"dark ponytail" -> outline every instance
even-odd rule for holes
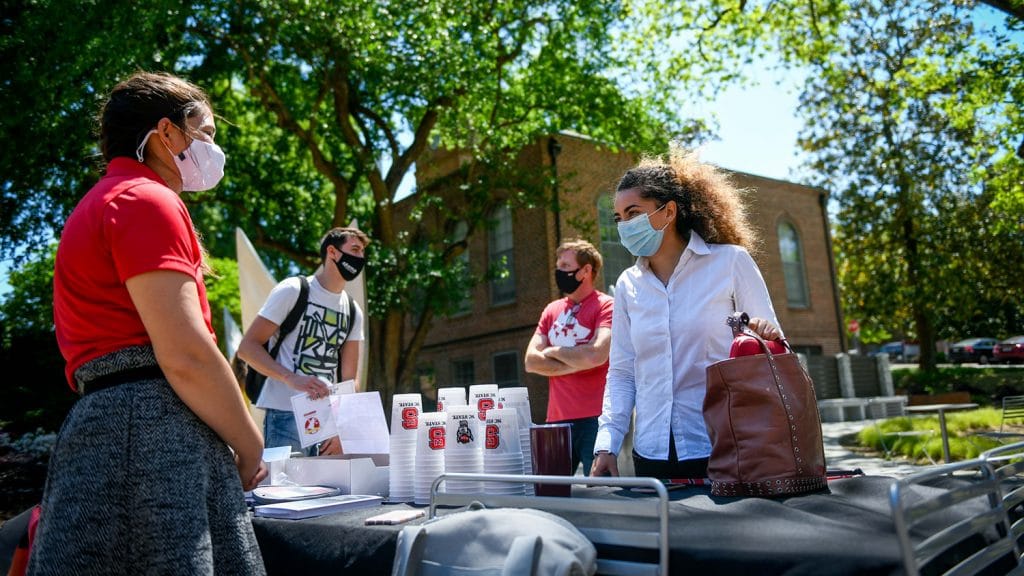
[[[166,117],[184,130],[187,126],[186,120],[211,108],[208,96],[202,89],[189,82],[167,73],[138,72],[117,85],[111,92],[102,109],[100,120],[100,148],[106,163],[118,156],[135,157],[136,150],[147,133],[156,127],[159,120]]]

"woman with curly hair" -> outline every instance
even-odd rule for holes
[[[733,335],[724,322],[735,310],[749,313],[751,327],[767,340],[782,337],[765,283],[750,253],[756,239],[747,222],[739,192],[719,168],[700,162],[695,153],[676,148],[665,159],[646,158],[620,178],[614,198],[614,214],[622,244],[637,258],[636,264],[622,273],[616,282],[609,369],[591,475],[618,475],[616,455],[622,446],[635,408],[636,417],[632,458],[636,475],[660,478],[705,478],[711,447],[702,412],[706,384],[705,367],[728,357]]]

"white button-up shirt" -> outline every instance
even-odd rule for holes
[[[609,369],[595,449],[618,454],[635,408],[634,451],[646,459],[664,460],[668,458],[670,430],[673,434],[678,460],[709,457],[711,448],[702,413],[706,387],[706,367],[728,357],[733,337],[726,320],[735,310],[778,324],[766,285],[753,259],[745,249],[736,245],[707,244],[698,233],[691,232],[690,239],[666,286],[653,273],[646,258],[640,257],[636,264],[622,273],[616,284]]]

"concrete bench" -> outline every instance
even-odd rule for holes
[[[854,421],[902,416],[908,400],[906,396],[876,396],[878,397],[822,399],[818,401],[819,412],[823,422],[837,422]]]
[[[905,407],[908,403],[908,397],[903,395],[896,395],[894,396],[881,396],[868,398],[868,405],[867,409],[869,418],[874,419],[899,417],[905,415]]]
[[[866,419],[866,410],[868,403],[868,398],[835,398],[819,400],[818,405],[819,413],[823,422],[841,422]]]

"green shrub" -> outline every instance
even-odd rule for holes
[[[943,367],[930,371],[922,371],[915,369],[893,369],[892,374],[894,387],[899,394],[939,394],[949,392],[966,391],[970,393],[973,401],[983,405],[1000,406],[1000,399],[1004,396],[1024,394],[1024,368],[1005,368]]]
[[[922,448],[937,462],[943,461],[942,445],[937,416],[904,416],[878,422],[878,426],[867,426],[857,434],[857,444],[883,454],[882,434],[898,432],[928,430],[935,431],[932,436],[885,436],[885,444],[890,447],[891,452],[903,459],[908,459],[920,464],[929,463],[922,455]],[[989,407],[975,410],[946,414],[951,458],[956,461],[977,457],[981,452],[999,445],[997,441],[989,438],[974,436],[975,432],[986,430],[998,430],[1001,418],[1001,409]]]

